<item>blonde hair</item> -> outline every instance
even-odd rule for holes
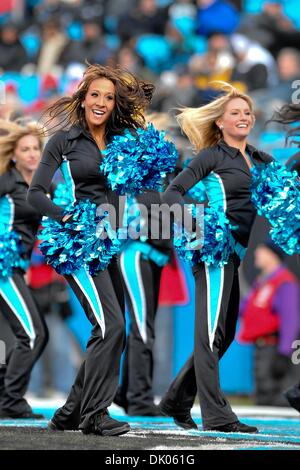
[[[6,172],[13,166],[12,159],[14,156],[14,152],[18,142],[21,138],[28,135],[32,135],[37,137],[41,149],[42,149],[44,140],[43,135],[44,132],[42,127],[38,123],[34,121],[25,120],[20,119],[16,121],[12,121],[0,119],[0,175]]]
[[[221,131],[215,122],[223,115],[226,106],[228,102],[235,98],[240,98],[246,101],[248,104],[252,113],[253,113],[253,103],[250,97],[231,85],[225,82],[214,82],[220,84],[220,89],[225,92],[225,93],[208,104],[197,108],[185,108],[180,110],[181,112],[177,116],[178,123],[183,131],[186,135],[193,146],[194,150],[198,152],[204,148],[215,145],[223,136]]]

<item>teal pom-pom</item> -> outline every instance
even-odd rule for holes
[[[175,224],[174,237],[173,244],[180,258],[191,265],[195,265],[199,263],[204,262],[208,265],[221,267],[228,263],[230,255],[234,252],[235,242],[231,231],[236,229],[236,226],[232,225],[226,215],[221,208],[217,209],[210,207],[204,208],[204,217],[202,226],[199,227],[200,231],[204,232],[202,247],[199,247],[199,240],[190,240],[191,235],[184,232]],[[194,208],[192,214],[195,215]]]
[[[120,251],[120,244],[116,237],[111,233],[108,234],[109,229],[105,214],[101,216],[97,215],[97,209],[96,205],[87,200],[76,202],[72,208],[68,208],[67,213],[72,216],[64,225],[52,219],[48,218],[43,221],[43,228],[38,236],[42,241],[39,247],[47,262],[61,275],[71,274],[83,267],[87,268],[92,275],[106,268],[114,255]]]
[[[22,267],[22,257],[21,259],[22,246],[21,237],[14,230],[9,232],[0,234],[0,278],[11,277],[13,273],[13,269],[18,267]]]
[[[252,201],[259,214],[267,218],[272,228],[270,232],[271,237],[276,244],[289,255],[296,253],[300,254],[300,184],[297,172],[292,171],[276,162],[271,162],[270,164],[258,166],[252,169],[253,178],[251,188]]]
[[[188,196],[196,201],[200,203],[202,203],[206,202],[208,198],[207,199],[206,189],[202,181],[200,181],[194,185],[186,194],[186,196]],[[187,168],[189,164],[192,160],[192,158],[188,158],[184,161],[183,166],[183,168]]]
[[[54,190],[53,199],[52,198],[53,203],[65,209],[70,208],[72,207],[73,203],[73,198],[69,188],[68,187],[66,183],[59,183]]]
[[[205,188],[202,182],[200,181],[189,190],[186,194],[188,196],[198,202],[203,203],[206,201],[207,201],[207,196]]]
[[[204,243],[203,247],[200,251],[200,260],[208,265],[217,266],[221,267],[227,264],[230,256],[234,252],[235,242],[231,232],[237,228],[232,225],[222,209],[217,211],[213,208],[209,207],[204,209]]]
[[[112,141],[102,153],[104,154],[104,160],[100,168],[107,178],[109,186],[120,194],[124,194],[128,193],[135,195],[142,192],[147,189],[161,190],[163,178],[174,170],[178,155],[175,147],[172,142],[165,140],[165,132],[156,130],[152,124],[149,124],[147,129],[138,128],[135,132],[126,129],[122,135],[114,136]]]

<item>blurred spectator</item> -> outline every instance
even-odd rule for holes
[[[256,405],[286,406],[287,402],[281,393],[296,381],[300,368],[292,364],[291,357],[293,352],[292,344],[298,337],[300,329],[299,290],[299,284],[295,277],[283,264],[284,254],[271,240],[267,240],[256,248],[255,255],[255,265],[261,272],[248,296],[241,305],[242,322],[239,337],[240,342],[253,343],[255,346],[255,401]]]
[[[181,33],[186,35],[190,34],[195,30],[197,10],[194,4],[193,0],[180,0],[173,2],[169,9],[169,17],[171,24],[175,26]]]
[[[229,0],[231,4],[235,6],[238,11],[241,12],[243,11],[244,4],[244,0]]]
[[[18,96],[18,90],[15,84],[9,82],[5,85],[4,92],[4,101],[1,100],[0,113],[0,119],[9,119],[13,120],[17,118],[22,116],[23,112],[19,97]]]
[[[294,91],[292,85],[294,81],[300,78],[300,51],[293,48],[283,48],[279,53],[277,59],[279,82],[277,86],[270,90],[273,97],[282,101],[282,104],[291,101],[291,95]]]
[[[174,2],[173,2],[171,6],[169,8],[169,15],[170,19],[174,21],[175,24],[177,19],[186,18],[195,19],[197,11],[197,10],[194,4],[193,0],[178,0]]]
[[[41,80],[39,94],[38,98],[31,104],[26,108],[26,114],[33,115],[33,116],[40,115],[46,108],[46,107],[50,105],[51,101],[59,98],[58,85],[59,87],[58,80],[54,75],[48,74],[43,76]]]
[[[279,80],[276,85],[266,90],[259,90],[251,94],[255,102],[256,122],[256,129],[263,129],[265,125],[271,118],[275,109],[281,107],[284,103],[291,102],[294,89],[292,85],[295,80],[299,79],[300,75],[300,53],[298,50],[291,48],[286,48],[281,50],[277,58],[278,76]],[[275,123],[273,123],[271,127],[274,131],[282,131],[282,126]]]
[[[289,47],[299,49],[300,39],[300,32],[299,30],[289,31],[284,31],[277,28],[276,24],[270,24],[269,29],[269,30],[273,32],[275,37],[277,41],[274,46],[275,47],[270,47],[270,50],[274,53],[275,57],[276,55],[282,48]]]
[[[49,22],[54,18],[59,19],[61,25],[67,28],[76,20],[88,20],[92,19],[99,22],[102,20],[103,12],[103,7],[102,5],[103,1],[99,0],[96,2],[92,0],[44,0],[36,6],[35,13],[36,21],[42,25]]]
[[[122,16],[120,19],[118,27],[118,33],[122,41],[126,41],[131,38],[146,34],[154,34],[163,35],[168,18],[167,9],[158,7],[155,0],[138,0],[138,4],[136,8]]]
[[[269,0],[262,3],[262,12],[257,15],[252,15],[246,16],[244,21],[239,28],[239,32],[258,42],[276,56],[280,49],[286,45],[282,44],[278,35],[279,32],[290,32],[297,31],[291,20],[284,14],[282,1],[278,0]]]
[[[181,32],[170,22],[167,22],[164,35],[149,34],[141,35],[136,38],[135,48],[138,53],[143,59],[147,67],[156,74],[162,73],[163,71],[175,69],[182,64],[184,64],[188,61],[189,54],[185,47],[184,39]]]
[[[20,71],[21,69],[29,60],[27,53],[20,41],[18,29],[15,25],[11,23],[7,23],[1,27],[0,38],[0,67],[5,71]]]
[[[61,55],[67,44],[67,38],[61,30],[59,23],[55,20],[50,20],[42,26],[42,41],[37,60],[37,73],[41,75],[45,75],[53,72],[53,68],[58,62]]]
[[[231,44],[237,60],[236,66],[234,67],[231,78],[231,81],[239,81],[245,84],[248,91],[263,89],[274,86],[278,81],[276,63],[271,54],[265,49],[257,43],[240,34],[234,34],[231,38]]]
[[[82,40],[79,41],[71,40],[63,50],[58,60],[59,64],[65,67],[71,63],[85,63],[86,60],[90,63],[98,63],[103,65],[107,64],[107,62],[112,55],[112,53],[106,44],[102,33],[101,26],[96,21],[88,20],[83,23],[83,35]]]
[[[132,11],[136,6],[137,0],[126,0],[126,2],[123,0],[115,0],[113,1],[109,0],[105,0],[104,13],[106,18],[109,17],[113,18],[118,20],[124,15],[130,11]]]
[[[218,73],[233,67],[235,60],[232,52],[230,43],[229,38],[227,35],[220,33],[212,33],[208,39],[208,50],[216,53],[216,69]]]
[[[208,36],[212,33],[219,32],[226,34],[231,34],[237,27],[239,23],[239,14],[235,7],[229,2],[225,0],[197,0],[198,11],[197,12],[197,32],[201,35]]]
[[[65,81],[64,94],[71,96],[76,90],[81,80],[86,68],[86,65],[82,64],[69,64],[66,69],[64,75]]]
[[[52,19],[53,17],[57,17],[57,18],[62,16],[65,10],[66,6],[64,2],[60,0],[42,0],[44,1],[38,3],[35,8],[34,13],[34,15],[38,23],[42,24],[46,23]]]
[[[228,37],[221,33],[213,33],[208,40],[208,49],[206,53],[202,54],[196,54],[192,56],[189,62],[189,68],[190,72],[195,78],[196,87],[200,90],[203,97],[203,102],[207,102],[212,97],[211,93],[213,84],[212,82],[216,80],[220,80],[228,82],[230,79],[235,61],[234,57],[232,53]]]
[[[75,20],[77,19],[84,22],[97,22],[97,24],[102,25],[103,21],[104,13],[104,7],[106,2],[112,0],[66,0],[69,5],[69,15],[73,17]]]
[[[156,79],[155,75],[145,65],[143,58],[137,54],[137,53],[128,43],[128,45],[121,47],[118,52],[116,60],[117,63],[120,67],[128,69],[130,72],[136,75],[145,80],[152,82],[154,82]]]
[[[173,86],[168,86],[168,81],[165,87],[160,86],[158,93],[161,93],[159,100],[160,102],[161,109],[164,113],[170,111],[174,108],[182,107],[189,106],[187,107],[197,106],[198,100],[197,91],[195,87],[193,78],[189,72],[188,68],[184,67],[178,73],[174,74],[174,81]]]

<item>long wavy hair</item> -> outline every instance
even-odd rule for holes
[[[293,124],[299,122],[299,126],[291,127],[287,132],[286,137],[286,141],[293,138],[293,137],[300,136],[300,104],[289,103],[284,105],[278,110],[274,114],[271,120],[285,125]],[[292,140],[291,142],[297,144],[299,147],[300,145],[299,141]]]
[[[12,160],[14,156],[15,149],[19,140],[23,137],[30,135],[37,137],[39,144],[41,150],[42,150],[44,141],[43,136],[43,130],[39,124],[34,121],[29,121],[26,117],[26,120],[22,119],[12,121],[0,119],[0,175],[3,174],[11,168],[14,164]]]
[[[180,126],[192,144],[196,152],[198,152],[204,148],[215,145],[223,136],[222,132],[215,122],[224,114],[225,108],[228,102],[235,98],[240,98],[244,100],[248,103],[250,110],[253,115],[253,103],[250,97],[226,82],[215,82],[219,83],[220,89],[224,94],[205,105],[197,108],[186,108],[180,109],[181,112],[177,115],[177,119]],[[253,116],[253,122],[255,121],[254,114]]]
[[[150,83],[140,80],[127,70],[118,67],[114,68],[97,64],[89,64],[77,89],[71,97],[62,97],[52,104],[43,115],[48,117],[45,122],[49,134],[59,129],[68,129],[73,125],[78,124],[87,129],[88,128],[85,117],[85,112],[81,105],[84,100],[92,81],[102,78],[108,79],[115,85],[116,105],[106,125],[106,138],[121,132],[126,128],[133,129],[140,127],[145,127],[144,111],[151,101],[155,86]]]

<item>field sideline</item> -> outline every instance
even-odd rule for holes
[[[253,434],[205,432],[202,431],[200,414],[198,406],[193,409],[193,416],[199,427],[198,431],[186,431],[176,426],[171,418],[163,417],[150,418],[136,417],[127,417],[119,407],[111,406],[110,411],[111,415],[117,419],[129,421],[132,429],[128,434],[117,437],[105,437],[90,435],[83,435],[80,431],[72,432],[52,432],[47,430],[47,420],[0,420],[0,450],[7,450],[130,450],[195,450],[300,450],[300,415],[295,410],[287,408],[235,407],[234,410],[244,423],[256,425],[259,429],[259,434]],[[48,403],[35,403],[34,410],[45,414],[47,419],[51,417],[58,404],[49,401]]]

